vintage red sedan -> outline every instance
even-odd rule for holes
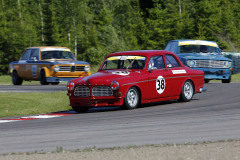
[[[127,109],[133,109],[137,107],[141,104],[155,102],[159,101],[178,100],[187,102],[190,101],[195,93],[199,93],[205,91],[204,84],[204,72],[199,70],[195,70],[185,66],[183,64],[176,55],[169,51],[151,50],[143,50],[139,51],[129,51],[114,53],[111,54],[106,57],[98,70],[98,72],[89,76],[78,78],[68,82],[67,86],[69,99],[70,99],[70,104],[75,112],[87,112],[91,107],[108,106],[121,106]]]

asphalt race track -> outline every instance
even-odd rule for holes
[[[150,144],[181,143],[211,141],[234,139],[240,139],[240,83],[223,84],[221,83],[211,83],[205,85],[207,92],[200,94],[196,94],[191,102],[185,103],[181,103],[173,101],[169,102],[151,104],[134,110],[121,110],[118,108],[108,108],[92,109],[89,113],[75,114],[55,118],[30,120],[4,123],[0,123],[0,154],[7,153],[45,151],[56,151],[57,147],[61,147],[65,150],[69,150],[82,149],[88,147],[107,147]]]

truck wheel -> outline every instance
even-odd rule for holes
[[[15,85],[22,85],[23,79],[18,76],[17,71],[14,71],[12,74],[12,83]]]
[[[79,106],[72,106],[72,109],[76,112],[80,113],[84,113],[88,111],[90,108],[89,107]]]
[[[125,97],[124,100],[124,105],[126,106],[123,106],[127,109],[133,109],[137,108],[137,107],[139,104],[140,98],[138,97],[140,97],[137,89],[135,88],[137,87],[131,87],[127,92]]]
[[[208,79],[204,79],[205,84],[206,83],[209,83],[210,80]]]
[[[231,77],[230,75],[229,79],[222,79],[222,83],[230,83],[231,81]]]
[[[45,71],[43,70],[41,70],[40,75],[40,84],[43,85],[49,85],[49,82],[46,81]]]
[[[184,102],[188,102],[191,101],[192,98],[194,94],[194,88],[192,82],[189,80],[185,81],[185,82],[182,88],[181,94],[179,100],[180,101]]]

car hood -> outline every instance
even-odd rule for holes
[[[112,81],[119,81],[117,82],[123,81],[127,79],[129,80],[132,79],[128,77],[138,76],[142,76],[141,75],[140,71],[135,71],[117,70],[109,70],[107,71],[102,71],[98,72],[86,77],[79,78],[74,80],[74,83],[80,85],[110,85]]]
[[[184,54],[178,54],[179,57],[187,59],[197,59],[210,60],[208,59],[213,60],[226,60],[231,61],[230,59],[223,56],[224,55],[219,55],[218,53],[218,55],[203,53],[186,53]]]
[[[54,59],[50,60],[44,60],[50,62],[55,65],[68,64],[80,64],[89,65],[89,63],[84,61],[80,61],[67,59],[68,60],[61,59],[55,60],[57,59]]]

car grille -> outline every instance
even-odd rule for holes
[[[88,87],[84,86],[77,86],[74,91],[74,95],[78,97],[89,97],[90,95],[90,89]]]
[[[113,94],[113,92],[111,88],[107,86],[96,86],[92,88],[92,95],[95,96],[112,96]],[[89,87],[85,86],[77,86],[74,91],[74,95],[78,97],[89,97],[90,95],[90,91]]]
[[[85,66],[59,66],[60,68],[60,70],[58,71],[63,72],[71,72],[80,71],[80,72],[84,71]]]
[[[196,63],[194,67],[199,68],[224,68],[224,65],[225,61],[210,60],[196,60],[195,59]]]
[[[92,92],[93,96],[112,96],[113,94],[113,92],[111,88],[107,86],[95,86],[94,88],[93,86],[93,91]]]

